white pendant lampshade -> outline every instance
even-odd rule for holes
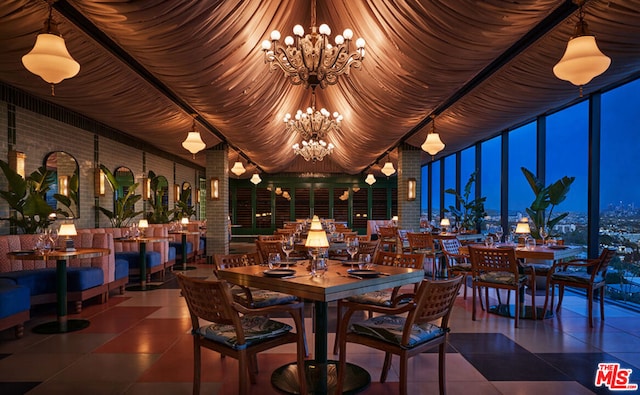
[[[251,178],[250,181],[255,185],[259,184],[262,180],[258,173],[254,173]]]
[[[611,63],[611,59],[601,52],[596,43],[595,37],[589,32],[587,23],[584,20],[584,13],[583,8],[584,0],[574,0],[574,2],[580,6],[579,11],[579,20],[576,25],[574,33],[567,45],[564,55],[560,60],[553,68],[553,72],[557,78],[568,81],[575,85],[580,86],[587,84],[595,77],[601,74],[607,70]]]
[[[387,161],[381,170],[382,173],[388,177],[395,173],[396,171],[393,165],[390,161]]]
[[[28,53],[22,57],[22,63],[28,71],[39,76],[45,81],[53,85],[59,83],[64,79],[71,78],[78,74],[80,67],[79,63],[72,58],[68,51],[64,40],[61,36],[57,28],[57,24],[52,18],[52,9],[50,5],[48,19],[45,21],[43,30],[38,35],[33,49]]]
[[[237,176],[239,176],[238,177],[246,172],[246,170],[243,165],[242,162],[238,161],[236,161],[234,165],[231,169],[231,172]]]
[[[435,155],[444,149],[445,145],[440,138],[439,133],[433,132],[428,134],[426,140],[421,146],[422,150],[426,151],[428,153],[433,156]]]
[[[368,185],[371,185],[375,183],[377,181],[372,173],[369,173],[366,178],[365,181]]]
[[[182,142],[182,146],[194,155],[206,147],[206,145],[201,138],[200,132],[195,131],[191,131],[193,132],[189,132],[187,138]]]
[[[602,53],[596,44],[595,37],[590,35],[571,38],[568,43],[566,50],[561,60],[554,66],[553,71],[556,76],[560,79],[568,81],[575,85],[579,86],[587,84],[595,77],[607,70],[611,63],[611,59]]]

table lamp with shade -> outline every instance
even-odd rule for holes
[[[529,224],[527,218],[522,218],[517,224],[516,226],[515,233],[518,237],[518,243],[520,244],[519,240],[522,238],[523,240],[527,238],[531,232]]]
[[[58,232],[59,236],[65,237],[65,246],[64,251],[75,251],[74,241],[70,236],[76,236],[77,232],[74,223],[62,223]]]
[[[140,235],[141,237],[145,237],[145,233],[147,228],[149,227],[148,220],[144,219],[140,219],[138,223],[138,227],[140,231]]]
[[[329,244],[327,236],[318,217],[314,216],[312,220],[305,244],[305,245],[309,250],[312,258],[311,267],[311,272],[312,276],[316,276],[318,265],[318,256],[321,248],[328,248]]]
[[[180,222],[182,231],[186,231],[187,230],[187,226],[189,223],[189,218],[187,217],[182,217]]]
[[[451,224],[449,219],[445,217],[446,218],[442,218],[440,222],[440,226],[442,229],[442,233],[446,233],[448,228]]]

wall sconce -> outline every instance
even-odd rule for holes
[[[67,176],[60,176],[58,179],[58,190],[59,194],[60,194],[67,197],[69,196],[69,177]]]
[[[180,200],[180,194],[181,188],[179,184],[174,184],[174,201],[176,201],[176,202]]]
[[[416,199],[416,179],[414,178],[409,178],[407,181],[407,199],[408,201],[412,201]]]
[[[197,204],[200,202],[200,190],[199,188],[195,188],[194,193],[194,197],[193,195],[194,201],[194,203]]]
[[[25,176],[25,168],[26,154],[22,152],[18,151],[11,150],[8,154],[9,154],[9,165],[11,169],[24,178]]]
[[[101,168],[95,168],[94,171],[94,192],[95,196],[104,196],[106,191],[105,186],[105,175]]]
[[[210,178],[209,201],[210,200],[218,200],[219,198],[219,179],[217,178]]]
[[[142,198],[145,202],[146,201],[151,199],[151,179],[146,177],[142,177]]]

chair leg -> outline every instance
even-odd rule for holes
[[[399,386],[399,391],[400,395],[407,395],[408,392],[407,387],[407,377],[408,359],[405,354],[405,356],[400,355],[400,359]]]
[[[476,300],[477,286],[474,284],[473,283],[472,290],[472,320],[475,321],[476,319]]]
[[[248,388],[247,381],[248,365],[247,360],[249,356],[247,355],[246,350],[242,350],[238,359],[238,363],[239,365],[238,369],[238,374],[239,394],[244,395],[248,394]]]
[[[520,316],[521,308],[520,303],[522,302],[520,296],[520,289],[516,289],[515,292],[515,314],[514,327],[518,329],[518,325]],[[509,292],[508,290],[509,294],[510,296],[510,290]]]
[[[446,394],[446,366],[445,362],[446,354],[446,349],[447,341],[439,345],[439,363],[438,361],[439,367],[439,391],[440,395]]]
[[[342,312],[341,314],[342,307],[341,302],[342,301],[338,300],[337,305],[337,313],[336,315],[337,317],[335,335],[334,345],[333,352],[334,355],[338,354],[339,346],[339,328],[342,317]]]
[[[387,375],[391,365],[392,354],[387,352],[386,354],[385,352],[385,358],[382,369],[380,379],[380,383],[382,383],[386,382]]]
[[[199,342],[195,334],[193,339],[194,351],[194,364],[193,387],[193,395],[200,395],[201,373],[201,352]]]
[[[592,317],[593,313],[593,290],[590,286],[587,290],[588,315],[589,325],[590,328],[593,328],[593,321]]]
[[[599,288],[600,309],[601,321],[604,321],[605,317],[604,302],[604,294],[605,288]]]
[[[558,284],[559,297],[558,304],[556,308],[556,312],[559,312],[563,300],[564,290],[564,285],[560,284]]]

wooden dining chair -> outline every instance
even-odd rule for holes
[[[435,253],[435,249],[433,237],[430,233],[426,233],[408,232],[407,235],[410,253],[420,253],[424,254],[426,259],[431,262],[432,270],[432,279],[435,279],[435,275],[437,270],[436,264]]]
[[[375,256],[377,252],[379,244],[378,239],[373,241],[359,241],[358,252],[356,256],[358,260],[362,255],[370,255],[371,259],[371,262],[374,262]]]
[[[467,278],[471,276],[471,265],[469,255],[461,253],[460,249],[462,246],[461,242],[454,236],[449,237],[442,237],[439,241],[441,251],[444,256],[443,262],[441,263],[446,265],[447,272],[451,272],[454,276],[460,274],[464,276],[463,287],[463,296],[466,301],[467,294]],[[482,307],[482,300],[480,300],[481,305]]]
[[[382,226],[378,228],[378,238],[380,241],[380,246],[381,250],[389,251],[391,252],[395,251],[398,243],[398,227],[392,226]]]
[[[392,355],[398,355],[400,359],[399,384],[399,394],[407,395],[408,359],[438,346],[438,377],[440,394],[446,394],[445,358],[449,332],[449,320],[455,300],[462,282],[462,275],[451,279],[439,281],[424,280],[420,283],[416,293],[407,296],[411,302],[400,305],[382,306],[374,306],[348,301],[343,302],[347,310],[339,327],[339,357],[337,387],[335,393],[341,393],[344,384],[347,353],[347,343],[359,344],[386,352],[379,382],[385,383],[391,364]],[[349,323],[352,316],[362,310],[375,312],[381,314],[365,320]]]
[[[269,290],[233,284],[230,288],[235,301],[240,303],[249,308],[258,308],[290,303],[299,300],[296,296],[285,293]],[[215,267],[214,272],[217,278],[217,271],[237,267],[260,265],[262,261],[259,253],[246,253],[244,254],[215,254],[214,259]],[[302,333],[305,337],[305,355],[308,355],[308,348],[306,340],[306,333]],[[301,325],[304,329],[304,320]]]
[[[531,302],[532,304],[532,318],[536,320],[535,293],[535,271],[526,269],[517,259],[515,253],[515,248],[506,248],[484,247],[470,245],[469,248],[472,272],[473,286],[472,320],[476,321],[476,295],[481,288],[485,287],[485,299],[487,306],[489,305],[488,298],[488,288],[503,289],[510,291],[515,291],[515,312],[514,327],[518,327],[519,320],[521,309],[521,304],[523,304],[524,290],[525,286],[529,286],[532,290]],[[525,271],[530,274],[525,276]]]
[[[594,293],[599,290],[600,308],[600,317],[604,322],[604,294],[606,274],[609,264],[615,255],[615,250],[611,249],[605,248],[597,259],[579,259],[566,262],[557,262],[552,266],[547,275],[547,289],[543,311],[547,312],[547,305],[549,298],[549,289],[551,289],[551,305],[550,309],[553,310],[555,294],[555,286],[557,285],[559,289],[559,298],[556,312],[560,311],[564,293],[564,288],[568,287],[585,289],[587,294],[589,327],[593,328],[593,303]]]
[[[282,248],[282,235],[280,235],[280,240],[256,240],[256,247],[257,251],[260,255],[263,262],[268,262],[268,257],[270,253],[275,253],[284,254]]]
[[[346,300],[364,305],[379,306],[388,306],[409,302],[398,295],[402,287],[398,286],[390,289],[368,292],[348,297]],[[373,262],[377,266],[390,266],[407,268],[419,270],[423,270],[424,254],[405,254],[383,251],[378,251]],[[339,333],[338,327],[343,318],[343,300],[338,300],[337,305],[337,312],[336,337],[334,343],[334,355],[338,350]],[[418,283],[414,284],[414,292],[417,287]],[[372,311],[370,311],[368,316],[372,316]]]
[[[238,386],[240,394],[248,394],[247,375],[251,384],[255,384],[258,370],[256,354],[284,344],[297,343],[297,379],[300,383],[301,393],[306,393],[306,387],[304,363],[305,349],[302,324],[303,316],[303,303],[299,302],[255,309],[251,309],[233,300],[228,283],[221,280],[210,281],[191,278],[179,273],[176,276],[190,313],[194,350],[193,394],[199,394],[201,381],[201,346],[238,360]],[[290,315],[294,322],[296,333],[290,332],[293,328],[287,324],[270,319],[268,315],[285,314]]]

